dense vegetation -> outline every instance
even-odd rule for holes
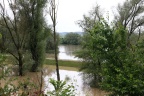
[[[31,4],[29,5],[33,5],[29,7],[27,6],[27,7],[31,9],[27,9],[24,7],[26,11],[27,10],[31,11],[30,12],[29,14],[26,13],[27,11],[25,13],[27,16],[28,20],[27,24],[29,24],[29,33],[30,31],[29,40],[29,47],[32,57],[32,58],[34,62],[32,65],[31,70],[32,72],[37,71],[38,67],[41,66],[42,66],[45,56],[44,57],[45,51],[45,45],[48,32],[50,32],[50,29],[46,28],[44,24],[45,23],[43,13],[43,9],[45,6],[47,0],[32,0],[28,2],[27,1],[23,2],[22,3],[23,6],[25,6]]]
[[[88,15],[84,15],[82,20],[78,21],[79,26],[84,30],[84,35],[82,36],[76,33],[69,33],[63,38],[61,38],[61,44],[70,44],[77,45],[81,44],[82,48],[77,54],[77,57],[82,58],[83,62],[77,62],[73,64],[75,62],[69,61],[61,61],[58,63],[58,49],[59,37],[56,32],[56,15],[57,5],[55,4],[55,0],[2,0],[7,1],[9,9],[6,9],[6,3],[0,2],[0,72],[0,80],[9,80],[2,88],[0,85],[0,95],[7,96],[21,89],[22,93],[20,96],[26,96],[31,93],[27,93],[25,89],[29,87],[35,89],[36,87],[38,92],[37,96],[44,95],[42,90],[43,78],[42,79],[43,73],[42,67],[44,60],[50,64],[48,65],[53,65],[55,62],[56,67],[57,77],[57,81],[51,79],[49,82],[56,88],[51,92],[49,92],[45,95],[68,96],[74,96],[74,86],[72,85],[65,86],[67,82],[60,81],[59,67],[59,63],[62,66],[67,66],[68,63],[70,67],[82,67],[79,69],[83,72],[84,78],[93,87],[97,87],[109,92],[111,96],[143,96],[144,92],[144,55],[144,32],[144,4],[143,0],[127,0],[122,4],[117,7],[117,12],[114,17],[114,20],[109,25],[109,21],[104,19],[101,8],[98,5],[90,11]],[[6,79],[12,71],[7,70],[9,66],[13,68],[18,66],[18,75],[23,77],[25,69],[29,71],[40,71],[41,75],[39,78],[39,86],[33,86],[38,83],[32,84],[35,83],[31,81],[21,82],[19,86],[12,85],[12,79]],[[49,14],[53,23],[52,27],[49,27],[45,20],[44,14],[45,10],[49,10]],[[55,60],[45,60],[45,53],[51,51],[49,50],[54,48]],[[14,65],[6,64],[4,63],[10,63],[4,58],[11,57]],[[49,8],[45,9],[47,4],[49,4]],[[9,85],[14,86],[10,89]]]
[[[15,58],[16,64],[17,65],[19,65],[19,75],[23,76],[23,71],[26,66],[30,68],[30,69],[27,70],[36,71],[41,64],[42,66],[45,56],[44,57],[45,52],[45,45],[47,34],[51,31],[47,29],[49,28],[47,27],[46,27],[43,15],[43,9],[45,6],[46,0],[37,1],[33,0],[29,1],[25,0],[17,0],[14,2],[6,2],[8,3],[10,8],[8,12],[12,12],[13,18],[11,18],[11,14],[6,14],[4,13],[8,10],[4,8],[5,4],[1,3],[1,18],[0,16],[1,24],[1,32],[3,36],[2,37],[1,50],[6,53],[9,54],[10,54]]]
[[[90,85],[97,87],[100,87],[105,90],[111,92],[111,96],[142,96],[144,93],[144,80],[143,76],[144,68],[144,57],[143,59],[144,48],[143,43],[144,45],[144,39],[142,35],[140,34],[144,32],[142,28],[144,24],[144,20],[142,16],[141,16],[143,11],[144,13],[143,0],[130,0],[125,2],[123,5],[119,5],[118,8],[118,15],[115,16],[114,23],[110,25],[102,18],[103,16],[101,12],[100,6],[96,6],[94,10],[90,12],[89,16],[84,15],[84,20],[82,20],[78,22],[85,32],[83,39],[83,44],[82,42],[83,49],[78,53],[78,57],[83,58],[84,63],[81,68],[81,70],[85,72],[85,80],[89,79]]]

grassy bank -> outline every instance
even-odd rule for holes
[[[82,62],[78,61],[73,61],[63,60],[59,60],[59,66],[71,67],[80,68],[80,67],[82,64]],[[50,65],[55,65],[55,60],[51,59],[46,59],[45,62],[45,64]]]
[[[63,67],[73,67],[79,69],[82,64],[82,62],[79,61],[70,61],[70,60],[59,60],[59,66],[63,66]],[[54,65],[55,66],[55,60],[54,60],[54,55],[53,54],[49,55],[49,57],[47,56],[46,57],[48,57],[47,59],[45,59],[45,63],[44,64],[46,64],[46,65]],[[15,61],[14,61],[15,59],[11,55],[6,55],[6,59],[5,62],[6,64],[13,64]],[[48,58],[49,58],[49,59]]]

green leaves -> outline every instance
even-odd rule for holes
[[[81,57],[84,61],[82,68],[81,68],[90,79],[94,79],[96,84],[100,86],[105,90],[110,92],[112,96],[143,96],[144,92],[144,76],[143,78],[144,70],[144,41],[142,36],[140,36],[142,32],[141,26],[143,26],[142,19],[143,17],[139,15],[143,12],[143,0],[127,0],[123,5],[119,5],[118,8],[118,16],[115,16],[115,22],[116,26],[112,27],[106,21],[102,19],[98,20],[93,20],[93,18],[89,16],[89,17],[85,16],[83,21],[79,22],[85,32],[84,38],[83,41],[83,50],[79,53],[82,53],[78,56]],[[96,12],[94,16],[98,16]],[[100,79],[102,80],[98,80],[98,78]]]
[[[68,85],[67,86],[66,81],[57,81],[53,79],[50,79],[50,82],[53,86],[55,90],[47,92],[47,95],[50,96],[75,96],[75,91],[74,93],[75,90],[73,85]]]
[[[112,93],[112,95],[117,96],[117,95],[122,96],[126,96],[124,95],[131,96],[141,96],[141,94],[144,94],[144,84],[143,86],[144,80],[143,76],[144,72],[144,60],[143,56],[144,50],[143,41],[140,42],[136,44],[137,46],[128,44],[127,35],[128,32],[125,30],[123,26],[120,26],[116,28],[110,28],[108,24],[104,21],[103,20],[98,23],[96,23],[94,27],[85,35],[87,35],[87,39],[84,44],[85,48],[84,46],[85,51],[83,53],[83,58],[86,64],[82,67],[84,71],[86,74],[90,74],[89,76],[98,82],[94,82],[100,85],[103,89]],[[103,78],[103,79],[99,81],[95,77]],[[84,57],[89,55],[89,58]]]
[[[144,47],[142,48],[142,46],[136,47],[129,47],[127,44],[127,37],[126,32],[121,25],[119,29],[113,30],[113,32],[110,40],[112,40],[111,44],[109,44],[109,42],[106,43],[110,45],[111,46],[107,46],[107,49],[106,54],[101,53],[105,59],[107,63],[102,66],[104,67],[102,76],[105,78],[102,82],[101,85],[103,89],[109,91],[113,93],[111,94],[126,96],[124,95],[133,96],[131,95],[138,96],[142,96],[139,94],[143,94],[144,93],[143,88],[144,90],[144,86],[141,84],[144,82],[144,78],[142,76],[144,69],[142,57],[139,57],[139,51],[143,52],[141,51],[144,51],[139,49],[144,49]],[[109,39],[107,35],[106,37],[108,39]],[[141,88],[141,89],[138,88],[142,87]]]

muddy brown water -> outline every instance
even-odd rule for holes
[[[75,87],[76,91],[75,89],[76,95],[74,96],[106,96],[107,94],[107,93],[101,90],[95,88],[91,88],[86,84],[83,83],[83,81],[82,77],[81,72],[79,72],[77,68],[67,67],[61,67],[60,65],[60,76],[61,80],[66,80],[64,79],[69,78],[69,81],[66,82],[69,84],[73,83]],[[13,82],[11,83],[17,86],[19,81],[22,82],[26,82],[28,77],[29,79],[29,80],[37,86],[41,85],[40,84],[40,80],[41,74],[37,72],[33,73],[31,72],[27,72],[27,74],[24,74],[26,75],[21,77],[17,76],[10,76],[6,77],[6,80],[1,80],[0,82],[0,86],[4,87],[6,81]],[[64,60],[80,60],[79,58],[75,58],[74,53],[75,51],[80,50],[80,46],[70,45],[64,46],[66,45],[60,45],[59,48],[59,59]],[[44,90],[46,94],[46,92],[54,89],[52,85],[48,83],[50,78],[56,79],[56,77],[55,66],[44,66],[43,81],[43,90]],[[53,53],[51,57],[48,53],[48,57],[46,58],[53,58]],[[12,78],[18,78],[15,80],[9,80]],[[13,68],[15,70],[12,73],[14,74],[16,70],[17,69]]]
[[[78,69],[70,67],[61,67],[60,65],[60,74],[61,80],[66,80],[64,79],[68,77],[69,79],[70,77],[70,81],[68,82],[69,84],[74,83],[76,88],[76,94],[77,92],[76,96],[106,96],[107,94],[107,93],[101,90],[95,88],[91,88],[87,85],[83,83],[83,81],[82,76],[80,72],[78,72]],[[77,58],[76,58],[74,53],[79,50],[81,50],[81,47],[76,45],[59,45],[59,51],[58,58],[61,60],[72,60],[77,61],[81,59]],[[44,88],[46,91],[50,89],[51,90],[54,88],[48,83],[48,79],[51,78],[55,78],[56,80],[56,76],[55,67],[53,66],[49,66],[48,70],[46,71],[49,72],[48,75],[45,75],[44,82],[45,82],[44,87]],[[50,57],[47,58],[51,58],[55,57],[50,55]],[[49,54],[47,55],[49,56]]]
[[[91,88],[86,84],[83,83],[83,81],[82,77],[81,72],[77,72],[79,71],[75,68],[64,67],[60,67],[60,74],[61,80],[66,80],[64,79],[69,78],[69,81],[68,79],[67,84],[69,84],[73,83],[74,87],[75,85],[75,89],[76,95],[74,96],[106,96],[107,94],[107,93],[101,90],[95,88]],[[17,76],[10,76],[6,78],[8,79],[4,80],[1,80],[0,82],[1,86],[5,86],[4,85],[6,81],[12,82],[16,87],[18,85],[18,81],[25,82],[26,82],[26,81],[28,77],[30,81],[36,85],[39,86],[40,82],[40,73],[38,72],[32,73],[34,72],[28,72],[28,73],[21,77]],[[42,88],[46,94],[47,91],[50,91],[54,89],[52,85],[49,83],[49,79],[52,78],[56,80],[56,77],[55,66],[44,66],[44,70],[43,73],[44,71],[42,78],[43,76],[43,88]],[[9,79],[11,79],[12,78],[17,78],[17,79],[13,81]]]
[[[60,74],[61,80],[66,80],[64,79],[69,78],[70,80],[66,82],[69,84],[73,83],[75,87],[76,91],[74,92],[76,92],[76,96],[106,96],[107,94],[107,93],[103,91],[96,88],[92,88],[86,84],[83,83],[82,75],[80,71],[79,73],[76,69],[75,71],[71,70],[67,70],[63,68],[63,69],[60,70]],[[54,69],[51,74],[50,72],[50,74],[45,76],[44,80],[45,84],[44,88],[46,91],[49,90],[53,90],[53,88],[47,81],[50,79],[48,78],[52,78],[56,79],[56,73]]]

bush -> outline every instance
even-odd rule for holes
[[[51,80],[49,81],[51,85],[52,84],[54,88],[54,90],[52,91],[47,92],[47,95],[50,96],[75,96],[75,90],[73,85],[68,85],[67,86],[66,81],[57,81],[53,79],[49,79]]]

